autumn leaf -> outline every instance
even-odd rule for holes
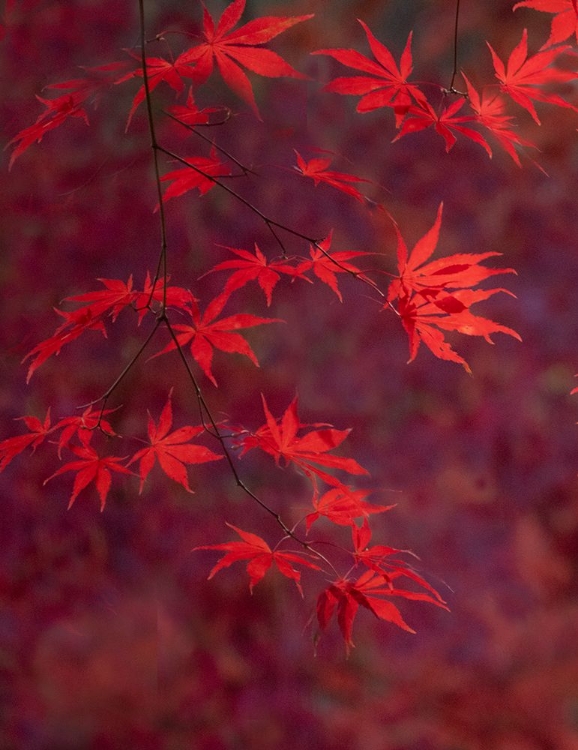
[[[218,159],[216,150],[213,146],[208,157],[190,157],[183,159],[189,166],[174,170],[160,177],[162,182],[172,181],[164,192],[163,200],[167,201],[171,198],[177,197],[198,188],[200,195],[204,195],[218,183],[216,178],[232,174],[229,166]]]
[[[76,471],[72,494],[68,506],[70,508],[81,491],[91,483],[94,482],[100,498],[101,511],[105,508],[106,499],[111,486],[112,478],[111,472],[115,472],[130,475],[133,473],[120,463],[124,458],[108,456],[104,457],[99,456],[95,449],[89,445],[83,446],[72,446],[71,451],[78,456],[79,460],[67,463],[45,480],[44,484],[57,476],[69,471]]]
[[[342,64],[367,74],[348,77],[338,77],[325,86],[325,90],[345,95],[362,96],[357,106],[357,111],[364,113],[383,107],[392,107],[396,115],[396,123],[399,124],[410,106],[414,103],[426,102],[425,97],[416,84],[409,83],[407,79],[411,75],[413,67],[411,49],[412,33],[410,32],[398,66],[388,48],[376,39],[365,23],[358,19],[365,31],[370,48],[376,61],[371,60],[355,50],[349,49],[329,49],[317,50],[311,54],[331,56]]]
[[[369,473],[353,459],[329,455],[329,451],[341,445],[351,430],[336,430],[330,425],[305,425],[300,422],[297,412],[297,399],[293,400],[280,419],[276,420],[269,410],[264,396],[262,396],[263,408],[267,422],[254,433],[243,435],[237,438],[237,445],[242,448],[241,455],[256,447],[274,457],[277,465],[282,458],[286,464],[292,463],[300,468],[315,485],[315,477],[318,477],[328,484],[337,487],[343,487],[342,482],[317,466],[341,470],[354,475],[365,475]],[[303,435],[297,435],[301,428],[311,426],[321,428],[312,430]]]
[[[528,58],[527,39],[527,30],[524,29],[521,40],[511,53],[506,66],[489,43],[487,43],[491,53],[496,77],[500,83],[501,90],[519,105],[528,111],[536,123],[541,124],[532,100],[553,104],[562,107],[577,110],[574,106],[556,94],[544,92],[543,87],[549,84],[575,81],[575,73],[571,71],[565,71],[551,67],[553,61],[569,48],[568,46],[551,48],[540,52]]]
[[[228,279],[221,293],[227,298],[231,295],[233,291],[238,290],[251,281],[257,281],[266,298],[268,307],[272,301],[272,293],[283,272],[293,278],[297,276],[304,278],[299,272],[284,259],[277,259],[269,262],[255,243],[255,250],[254,255],[245,250],[226,247],[239,258],[221,262],[214,266],[208,273],[218,271],[235,269]]]
[[[294,567],[295,564],[302,565],[311,569],[320,570],[319,566],[315,564],[301,554],[296,552],[272,550],[264,540],[255,534],[244,531],[230,524],[226,524],[231,528],[241,537],[242,541],[234,541],[226,543],[211,545],[196,546],[192,551],[203,550],[221,550],[226,553],[213,568],[208,576],[209,580],[220,570],[236,562],[247,560],[247,570],[250,580],[249,586],[251,593],[253,588],[265,575],[273,563],[282,575],[294,581],[301,595],[303,594],[300,582],[301,572]]]
[[[65,417],[54,426],[54,430],[62,430],[58,442],[58,455],[60,459],[62,448],[68,448],[75,435],[83,445],[87,446],[90,442],[92,435],[97,429],[108,436],[111,437],[116,435],[109,421],[104,418],[115,410],[111,409],[103,410],[88,406],[81,415]]]
[[[296,274],[301,275],[311,270],[318,279],[327,285],[336,295],[341,302],[344,300],[338,287],[337,274],[346,273],[368,280],[359,268],[349,261],[354,258],[368,255],[371,253],[359,251],[348,251],[330,252],[332,233],[326,238],[310,248],[310,259],[302,261],[296,268]]]
[[[550,47],[561,43],[574,35],[578,44],[578,5],[577,0],[525,0],[515,4],[513,10],[524,7],[551,14],[554,16],[552,20],[550,34],[549,38],[543,47]]]
[[[449,256],[427,263],[434,252],[439,239],[443,207],[443,203],[439,206],[434,226],[416,243],[410,254],[399,229],[396,224],[398,277],[389,284],[387,299],[389,303],[397,297],[407,296],[420,291],[425,298],[429,292],[430,296],[444,289],[456,289],[471,288],[491,276],[507,273],[516,273],[512,268],[496,269],[484,267],[479,264],[488,258],[501,255],[497,252],[490,252],[475,254],[462,253]]]
[[[167,476],[182,485],[188,492],[192,492],[188,482],[186,465],[204,463],[210,461],[220,460],[224,456],[216,454],[204,446],[191,444],[192,439],[206,431],[202,425],[196,427],[186,426],[170,432],[173,420],[171,398],[172,391],[170,392],[157,425],[149,414],[148,428],[149,446],[140,450],[130,459],[128,466],[139,460],[140,492],[142,493],[144,482],[157,461]]]
[[[305,519],[307,533],[315,521],[323,517],[338,525],[347,526],[354,526],[357,518],[366,518],[371,514],[384,512],[393,509],[395,505],[384,506],[376,505],[366,502],[365,498],[372,493],[368,490],[356,490],[344,486],[332,488],[321,495],[315,492],[312,501],[314,512],[307,515]]]
[[[16,456],[23,452],[26,448],[31,447],[34,452],[50,433],[54,431],[55,427],[51,427],[50,408],[49,408],[42,423],[37,417],[31,416],[26,416],[19,419],[28,427],[29,432],[25,434],[12,437],[0,441],[0,473],[6,468]]]
[[[213,350],[217,349],[227,353],[238,353],[247,357],[258,367],[259,363],[249,343],[237,332],[241,329],[282,321],[274,318],[263,318],[248,314],[238,314],[216,320],[227,300],[225,295],[221,294],[212,301],[202,314],[195,301],[189,313],[192,319],[192,325],[180,324],[173,324],[172,329],[177,333],[176,338],[179,346],[184,347],[190,344],[191,353],[205,374],[216,387],[217,382],[212,373],[212,366]],[[177,344],[172,340],[162,351],[152,356],[156,357],[176,349]]]
[[[297,161],[297,171],[305,177],[311,178],[317,187],[321,182],[330,185],[364,203],[369,201],[353,184],[362,182],[369,183],[372,181],[349,174],[327,170],[331,163],[331,159],[323,158],[314,158],[306,162],[300,154],[295,150]]]
[[[396,141],[407,134],[419,132],[433,125],[435,130],[445,141],[446,152],[450,151],[457,141],[453,131],[460,133],[483,147],[490,158],[492,154],[491,149],[484,137],[478,132],[464,123],[476,123],[476,118],[471,115],[457,115],[466,101],[462,96],[450,104],[442,107],[439,113],[426,101],[421,102],[408,108],[406,117],[401,124],[399,132],[392,142]]]
[[[250,82],[241,66],[261,76],[307,78],[294,69],[277,54],[260,46],[274,38],[292,26],[313,17],[311,14],[295,17],[264,17],[252,20],[233,31],[235,25],[239,22],[245,8],[245,0],[233,0],[223,13],[217,25],[206,8],[203,8],[203,34],[205,41],[189,50],[181,55],[182,62],[187,64],[194,63],[194,77],[198,84],[206,81],[212,73],[215,61],[224,81],[231,90],[252,107],[256,115],[260,117]]]
[[[534,144],[518,135],[512,128],[514,118],[506,113],[506,103],[503,97],[495,91],[493,87],[485,87],[480,95],[472,85],[466,76],[462,74],[467,88],[469,105],[475,113],[476,121],[482,126],[486,128],[519,167],[521,166],[520,158],[516,150],[516,146],[536,148]]]

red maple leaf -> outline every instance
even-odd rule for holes
[[[481,95],[476,91],[466,76],[462,74],[467,87],[469,105],[474,111],[478,123],[489,130],[493,136],[518,166],[522,166],[515,146],[536,147],[529,141],[522,138],[512,130],[513,117],[506,114],[506,103],[503,97],[493,90],[488,94],[489,87],[484,88]]]
[[[549,84],[575,81],[575,75],[574,71],[565,71],[550,67],[556,58],[570,47],[566,46],[543,50],[528,58],[527,39],[527,30],[524,29],[521,40],[511,53],[506,67],[489,43],[487,43],[491,53],[496,77],[500,83],[501,90],[522,107],[528,111],[537,124],[541,124],[532,101],[533,100],[553,104],[559,106],[576,110],[576,108],[557,94],[544,92],[543,87]]]
[[[310,246],[310,260],[305,260],[297,266],[295,273],[301,275],[312,269],[315,276],[330,287],[342,303],[343,299],[338,286],[337,273],[348,273],[365,280],[369,281],[360,269],[349,261],[353,258],[371,254],[363,251],[344,251],[329,253],[333,234],[331,234],[316,246]]]
[[[365,475],[369,473],[353,459],[329,455],[329,451],[339,446],[349,434],[351,430],[338,430],[327,424],[304,425],[299,420],[297,412],[297,399],[293,400],[279,420],[275,419],[269,410],[264,396],[262,396],[263,408],[267,422],[254,433],[245,435],[237,439],[237,445],[242,447],[241,456],[253,448],[257,447],[275,458],[277,464],[282,458],[287,464],[292,463],[299,467],[315,485],[315,476],[333,486],[344,487],[340,481],[317,466],[342,470],[353,475]],[[317,427],[323,429],[314,429],[299,437],[298,433],[302,427]]]
[[[222,293],[227,299],[233,291],[241,288],[250,281],[257,281],[267,300],[267,306],[270,306],[272,299],[272,293],[282,273],[289,275],[294,279],[296,275],[305,278],[298,274],[295,267],[288,264],[285,259],[278,259],[268,262],[256,243],[254,255],[245,250],[227,247],[231,252],[238,256],[238,259],[224,261],[214,266],[208,273],[222,270],[237,269],[229,276]]]
[[[379,619],[389,622],[411,633],[416,633],[404,620],[398,608],[390,601],[393,596],[427,602],[446,609],[447,607],[437,592],[435,596],[424,593],[397,589],[384,580],[384,576],[372,570],[367,570],[355,582],[344,578],[334,582],[320,594],[317,603],[317,617],[321,631],[325,630],[333,616],[337,612],[337,621],[348,651],[353,646],[352,633],[353,624],[360,605],[369,610]]]
[[[325,90],[345,95],[362,96],[357,105],[357,112],[367,112],[383,107],[393,107],[398,125],[412,103],[417,102],[425,102],[425,97],[416,84],[408,83],[407,79],[411,74],[413,68],[411,50],[412,33],[410,33],[398,66],[388,48],[376,39],[364,22],[358,19],[364,29],[372,52],[377,62],[372,61],[357,51],[350,49],[326,49],[313,52],[314,55],[329,55],[344,65],[361,71],[367,75],[337,78],[325,86]]]
[[[106,410],[96,409],[89,405],[85,410],[82,415],[66,417],[62,419],[55,425],[54,430],[62,429],[58,442],[58,454],[60,459],[61,453],[63,448],[69,447],[71,441],[76,435],[84,446],[89,445],[93,432],[97,429],[110,437],[116,435],[109,421],[102,418],[116,410],[110,409]]]
[[[389,303],[397,297],[405,297],[419,291],[425,298],[428,293],[432,296],[436,290],[470,288],[493,275],[516,272],[512,268],[496,269],[482,267],[480,263],[490,257],[502,255],[496,251],[476,254],[463,253],[450,256],[426,263],[434,252],[439,239],[443,207],[441,203],[433,226],[415,245],[410,254],[404,239],[396,224],[398,277],[390,283],[387,299]]]
[[[407,134],[419,132],[433,125],[436,132],[443,137],[446,147],[446,152],[449,152],[456,142],[456,137],[452,131],[458,132],[482,146],[491,158],[492,154],[491,149],[484,137],[478,132],[464,123],[476,123],[476,118],[471,115],[456,115],[467,100],[460,97],[437,113],[431,105],[425,100],[408,108],[406,117],[401,124],[400,131],[392,142],[396,141]]]
[[[43,423],[37,417],[29,416],[20,418],[25,424],[29,431],[27,434],[16,436],[0,441],[0,473],[10,464],[13,459],[27,448],[32,447],[33,452],[43,442],[47,435],[54,431],[55,427],[50,427],[50,408],[49,408]]]
[[[226,524],[240,536],[243,541],[233,541],[227,543],[195,547],[192,551],[201,550],[221,550],[227,552],[213,568],[208,576],[209,580],[220,570],[238,561],[248,560],[247,569],[250,580],[249,586],[251,593],[254,586],[262,579],[273,563],[282,575],[294,581],[299,591],[303,597],[300,581],[301,574],[292,564],[299,564],[315,570],[320,570],[319,566],[315,564],[301,554],[296,552],[272,550],[264,540],[255,534],[244,531],[230,524]]]
[[[188,482],[186,465],[203,463],[220,459],[224,456],[216,454],[204,446],[191,444],[191,440],[204,432],[205,428],[201,425],[196,427],[186,426],[178,429],[169,434],[173,422],[171,399],[171,390],[157,425],[149,414],[148,427],[149,446],[138,451],[127,464],[129,465],[139,460],[140,492],[142,492],[144,482],[157,461],[166,475],[183,486],[188,492],[192,492]]]
[[[306,162],[299,153],[295,150],[297,158],[297,171],[304,176],[313,179],[315,186],[317,186],[322,182],[330,185],[364,203],[369,200],[351,183],[359,183],[361,182],[370,183],[371,181],[350,174],[327,170],[331,163],[331,159],[323,158],[314,158]]]
[[[398,312],[409,339],[410,356],[408,363],[414,360],[422,341],[436,357],[462,364],[469,374],[471,369],[465,360],[453,350],[450,344],[444,339],[444,331],[453,331],[472,336],[482,336],[488,343],[492,343],[491,334],[499,332],[507,334],[521,341],[519,334],[510,328],[496,323],[486,318],[474,315],[469,309],[472,304],[486,299],[499,292],[510,293],[503,289],[479,290],[455,290],[450,294],[442,293],[429,299],[417,293],[411,297],[401,297],[398,302]]]
[[[157,57],[146,57],[146,69],[149,92],[153,91],[161,82],[166,82],[176,93],[181,93],[185,86],[183,79],[192,79],[195,73],[194,66],[190,64],[190,60],[184,59],[186,53],[182,53],[175,61],[170,61]],[[138,90],[133,100],[127,121],[126,130],[129,128],[133,115],[140,104],[144,101],[146,94],[144,83]],[[139,55],[129,51],[129,54],[139,62],[139,67],[115,81],[116,85],[135,77],[143,77],[142,63]]]
[[[200,195],[204,195],[217,184],[216,177],[231,175],[231,167],[218,159],[216,150],[213,146],[208,157],[191,157],[183,159],[190,166],[174,170],[162,176],[161,181],[173,181],[166,189],[163,196],[164,201],[179,196],[198,188]]]
[[[307,78],[293,68],[274,52],[259,47],[294,25],[314,16],[308,15],[293,17],[265,17],[252,20],[233,31],[234,26],[239,22],[245,8],[245,0],[233,0],[223,13],[217,25],[205,7],[203,10],[203,33],[205,41],[189,50],[181,55],[182,62],[194,63],[194,78],[200,83],[206,81],[212,73],[215,61],[226,85],[252,107],[258,118],[259,114],[250,82],[240,65],[261,76],[274,77],[287,76],[297,78]]]
[[[578,0],[525,0],[515,4],[513,10],[524,7],[555,15],[552,20],[550,36],[546,43],[542,46],[547,47],[559,44],[574,35],[578,44]]]
[[[69,471],[77,472],[74,482],[72,494],[68,505],[69,509],[80,492],[92,482],[94,482],[100,498],[101,512],[105,506],[106,500],[112,481],[111,471],[131,475],[133,473],[120,463],[124,458],[108,456],[100,457],[95,449],[89,445],[83,446],[72,446],[71,451],[78,456],[79,460],[67,463],[45,480],[44,484],[59,475]]]
[[[173,330],[178,332],[176,336],[179,346],[183,347],[190,343],[192,355],[211,382],[217,387],[217,383],[211,369],[214,348],[229,353],[237,353],[245,355],[258,367],[259,363],[249,344],[237,331],[242,329],[275,322],[284,322],[278,319],[270,318],[263,318],[248,314],[239,314],[217,320],[215,320],[223,308],[226,302],[226,296],[221,294],[210,303],[202,315],[195,301],[189,313],[192,319],[192,325],[176,324],[172,326]],[[153,356],[159,356],[177,348],[176,342],[171,341],[165,349]]]
[[[346,526],[354,526],[356,518],[365,518],[371,514],[384,512],[393,509],[394,505],[384,506],[374,505],[364,500],[371,492],[367,490],[354,490],[344,486],[332,488],[321,496],[315,491],[312,501],[314,512],[307,515],[305,521],[308,533],[313,523],[321,517],[324,517],[336,524]]]
[[[210,116],[216,112],[222,113],[226,114],[226,110],[222,107],[212,107],[204,108],[199,110],[194,100],[192,89],[189,90],[185,105],[174,105],[168,108],[168,112],[181,122],[190,127],[197,125],[204,125],[210,123]]]

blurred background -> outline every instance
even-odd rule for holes
[[[0,576],[0,749],[5,750],[181,750],[291,750],[578,750],[578,396],[569,396],[578,367],[577,116],[567,109],[540,106],[541,128],[519,109],[519,134],[537,145],[520,169],[497,148],[492,161],[478,145],[462,138],[448,155],[438,134],[426,131],[390,144],[395,134],[392,112],[355,113],[356,99],[322,92],[322,83],[347,71],[327,57],[309,57],[313,49],[348,47],[370,54],[358,17],[398,56],[413,28],[414,79],[448,86],[452,74],[454,4],[437,0],[297,0],[248,0],[245,16],[316,14],[270,44],[310,80],[266,79],[250,74],[263,123],[214,76],[195,95],[202,106],[226,103],[239,113],[209,134],[257,174],[228,182],[266,214],[316,238],[334,230],[332,249],[372,252],[362,267],[395,273],[395,241],[391,221],[328,186],[315,187],[293,171],[295,148],[309,159],[319,147],[334,153],[332,168],[373,181],[361,189],[395,216],[410,247],[433,223],[441,200],[445,214],[436,256],[494,251],[504,254],[492,262],[518,271],[497,281],[518,297],[499,294],[478,307],[479,313],[518,331],[524,342],[497,335],[494,346],[461,335],[450,340],[474,371],[436,359],[424,346],[410,366],[406,333],[364,285],[340,276],[343,304],[324,284],[280,281],[270,309],[255,284],[235,293],[224,314],[244,311],[287,321],[247,332],[262,367],[236,355],[215,354],[218,389],[200,380],[214,415],[253,430],[262,424],[261,391],[277,416],[298,393],[301,420],[353,428],[345,450],[371,472],[372,501],[397,508],[373,519],[374,541],[416,552],[416,567],[447,599],[451,613],[412,601],[399,605],[415,636],[360,612],[349,657],[334,625],[314,649],[314,608],[320,580],[304,573],[304,601],[289,582],[272,573],[249,594],[246,575],[239,565],[206,582],[216,553],[190,551],[194,546],[231,540],[226,521],[276,541],[276,525],[240,493],[225,465],[200,465],[189,470],[193,496],[155,469],[140,496],[137,480],[115,481],[102,514],[94,488],[84,490],[70,510],[71,474],[42,483],[56,469],[50,449],[25,453],[1,475]],[[40,368],[27,387],[21,358],[61,322],[51,309],[71,295],[99,288],[95,278],[134,278],[137,287],[157,262],[159,230],[146,120],[142,106],[125,133],[126,115],[138,86],[130,82],[110,89],[85,123],[74,118],[23,154],[8,173],[9,148],[4,152],[0,190],[1,439],[19,433],[21,415],[62,417],[105,391],[150,331],[125,312],[106,338],[89,333]],[[37,119],[46,84],[82,77],[82,68],[123,59],[138,43],[137,4],[118,0],[23,0],[8,4],[7,33],[1,44],[0,109],[3,145]],[[170,279],[207,303],[223,286],[223,274],[200,275],[231,255],[221,245],[251,250],[255,242],[271,258],[280,250],[261,220],[216,188],[201,199],[192,194],[167,203]],[[527,26],[532,53],[548,38],[551,17],[500,1],[461,3],[459,64],[476,87],[493,81],[486,39],[505,60]],[[175,354],[135,365],[109,403],[118,433],[146,437],[147,409],[157,419],[172,386],[176,426],[199,423],[196,402]],[[301,477],[251,453],[238,464],[246,484],[281,512],[299,519],[311,496]],[[201,10],[197,3],[147,2],[148,39],[163,31],[175,56],[199,33]],[[186,155],[205,153],[205,145],[164,122],[160,136]],[[308,255],[307,244],[283,234],[288,255]],[[171,89],[158,86],[156,102],[172,103]],[[215,18],[226,5],[217,0],[206,4]],[[150,54],[168,56],[166,47],[156,42]]]

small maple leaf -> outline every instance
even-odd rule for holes
[[[379,619],[389,622],[411,633],[416,633],[404,620],[398,608],[391,601],[391,597],[396,596],[408,599],[428,602],[447,610],[446,604],[436,591],[435,596],[424,593],[401,590],[395,588],[385,581],[382,575],[372,570],[367,570],[355,582],[344,578],[334,582],[320,594],[317,604],[317,617],[321,631],[325,630],[333,616],[337,611],[337,621],[348,652],[353,645],[352,630],[354,621],[360,605],[369,610]]]
[[[272,318],[263,318],[249,314],[238,314],[215,321],[227,301],[225,295],[221,294],[210,303],[202,315],[195,301],[189,312],[192,319],[192,325],[175,324],[171,327],[177,332],[176,338],[179,346],[183,347],[190,343],[192,355],[211,382],[218,386],[211,369],[214,348],[229,353],[237,353],[245,355],[258,367],[259,363],[249,344],[237,331],[241,329],[253,327],[259,325],[283,321]],[[171,341],[164,349],[152,357],[159,356],[177,348],[175,341]]]
[[[393,143],[408,134],[418,132],[432,126],[438,134],[442,136],[445,142],[446,152],[449,152],[456,142],[456,137],[452,131],[458,132],[482,146],[491,158],[492,154],[490,146],[481,134],[464,123],[476,123],[476,118],[471,115],[457,115],[465,102],[465,98],[460,97],[447,106],[444,106],[439,114],[434,109],[427,101],[420,102],[409,107],[398,134],[392,141]]]
[[[332,239],[332,232],[329,236],[315,246],[310,246],[310,259],[299,264],[296,269],[296,274],[301,275],[311,270],[318,279],[329,286],[342,303],[343,299],[338,286],[336,273],[348,273],[369,281],[358,267],[349,262],[353,258],[371,254],[363,251],[344,251],[329,253]]]
[[[360,202],[365,203],[369,200],[352,184],[361,182],[370,183],[371,181],[350,174],[327,170],[331,163],[331,159],[323,158],[314,158],[306,162],[296,150],[297,164],[296,170],[305,177],[312,178],[316,187],[321,183],[326,183],[351,196]]]
[[[82,446],[71,446],[71,450],[80,460],[68,462],[45,480],[44,484],[57,476],[69,471],[77,472],[74,482],[72,494],[68,505],[69,509],[80,492],[92,482],[94,482],[100,498],[101,512],[105,506],[106,500],[112,481],[111,471],[131,475],[133,473],[120,463],[124,458],[109,456],[101,457],[94,448],[89,445]]]
[[[364,500],[371,492],[367,490],[354,490],[344,486],[332,488],[321,496],[315,491],[312,501],[314,512],[307,515],[305,519],[307,533],[309,531],[313,523],[321,517],[326,518],[337,525],[348,526],[355,526],[355,519],[364,518],[371,514],[384,512],[393,509],[395,505],[384,506],[374,505]]]
[[[215,61],[226,85],[243,100],[251,106],[256,115],[260,117],[250,82],[241,65],[260,76],[306,78],[275,53],[259,47],[296,24],[312,18],[312,14],[295,17],[264,17],[255,19],[234,30],[234,26],[239,22],[245,8],[245,0],[234,0],[225,8],[217,26],[205,6],[203,10],[203,33],[205,41],[182,54],[181,58],[184,63],[194,63],[194,78],[199,83],[206,81],[212,73]]]
[[[364,29],[372,52],[377,62],[372,61],[357,51],[350,49],[326,49],[313,52],[314,55],[326,55],[332,57],[345,66],[361,71],[367,75],[337,78],[325,86],[325,90],[345,95],[362,96],[357,106],[357,112],[367,112],[383,107],[393,107],[396,117],[396,124],[400,123],[408,108],[414,103],[426,102],[425,96],[416,85],[406,81],[413,69],[411,49],[412,33],[410,32],[398,66],[388,48],[376,39],[364,22],[358,19]]]
[[[251,592],[256,584],[262,579],[273,563],[282,575],[294,581],[301,595],[303,596],[300,580],[301,574],[292,564],[297,564],[305,566],[311,569],[320,570],[319,566],[309,560],[299,553],[279,550],[272,551],[268,544],[260,537],[255,534],[247,532],[227,523],[244,541],[233,541],[227,543],[195,547],[192,551],[201,550],[222,550],[226,553],[213,568],[208,576],[209,580],[220,570],[238,561],[248,560],[247,569],[250,580],[249,587]]]
[[[199,110],[194,100],[192,89],[189,90],[185,105],[174,105],[168,108],[168,112],[183,124],[193,127],[196,125],[204,125],[210,123],[210,116],[216,112],[223,113],[227,111],[222,107],[214,107],[204,108]]]
[[[303,425],[299,420],[297,412],[297,399],[294,399],[279,420],[275,420],[268,408],[264,395],[262,397],[263,407],[267,423],[254,433],[245,435],[237,439],[237,445],[242,447],[241,456],[253,448],[257,447],[275,458],[277,465],[282,458],[287,464],[292,463],[299,467],[315,485],[315,477],[318,477],[328,484],[338,487],[343,487],[342,482],[318,467],[317,463],[326,468],[337,469],[356,475],[365,475],[369,473],[353,459],[329,455],[329,451],[339,446],[346,438],[351,430],[337,430],[326,424]],[[300,429],[308,426],[317,428],[301,436],[297,435]]]
[[[489,130],[492,135],[520,168],[521,164],[520,159],[515,147],[519,146],[537,148],[531,142],[518,136],[512,129],[513,117],[506,114],[506,103],[503,97],[494,91],[488,92],[489,87],[484,88],[481,95],[477,92],[465,75],[462,74],[467,88],[469,105],[475,113],[476,119],[479,124]]]
[[[47,412],[43,423],[35,416],[26,416],[18,419],[24,422],[29,431],[27,434],[11,437],[4,440],[0,441],[0,472],[2,472],[11,462],[15,457],[29,447],[34,451],[56,427],[51,427],[50,407]]]
[[[149,413],[148,430],[150,446],[139,450],[131,459],[127,466],[139,460],[140,492],[148,475],[157,461],[167,476],[182,485],[188,492],[192,492],[188,482],[186,465],[203,463],[223,459],[222,455],[216,454],[204,446],[191,444],[191,440],[204,432],[205,428],[201,425],[196,427],[186,426],[178,429],[169,434],[173,422],[171,399],[172,389],[156,425]]]
[[[222,293],[227,298],[236,290],[241,288],[250,281],[257,281],[265,296],[268,308],[272,301],[272,293],[283,272],[293,278],[297,276],[304,277],[296,271],[295,267],[288,264],[286,260],[279,259],[269,262],[255,243],[255,253],[251,255],[249,251],[227,247],[233,254],[238,255],[238,259],[224,261],[214,266],[208,273],[222,270],[237,269],[229,276]]]
[[[578,4],[577,0],[525,0],[515,4],[513,10],[523,7],[525,7],[554,15],[551,25],[550,37],[543,46],[544,48],[557,45],[567,40],[567,39],[574,35],[578,44]]]
[[[173,180],[165,191],[163,197],[164,201],[179,196],[198,188],[200,195],[204,195],[217,184],[217,177],[231,175],[230,165],[225,164],[218,159],[216,149],[212,146],[209,157],[191,157],[183,159],[189,166],[174,170],[160,177],[162,182]]]
[[[74,436],[77,436],[83,446],[87,446],[90,442],[93,433],[97,428],[105,434],[111,437],[116,435],[108,420],[104,419],[105,416],[115,411],[114,409],[110,409],[102,411],[101,409],[94,409],[89,405],[85,410],[82,415],[66,417],[62,419],[54,426],[54,430],[62,430],[58,442],[58,456],[61,457],[62,449],[69,447],[70,443]]]
[[[569,48],[568,46],[558,47],[540,51],[534,55],[528,58],[527,39],[527,30],[524,29],[521,40],[511,53],[506,67],[489,43],[487,43],[491,53],[496,77],[500,83],[501,90],[519,105],[528,111],[538,126],[540,122],[532,100],[553,104],[562,107],[577,110],[575,107],[558,95],[543,91],[543,87],[548,84],[575,81],[575,73],[550,67],[554,60]]]

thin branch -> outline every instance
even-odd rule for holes
[[[452,93],[460,93],[455,89],[454,84],[458,71],[458,30],[460,6],[460,0],[456,0],[455,20],[454,29],[454,38],[453,43],[454,47],[453,54],[453,69],[450,84],[448,90]]]

